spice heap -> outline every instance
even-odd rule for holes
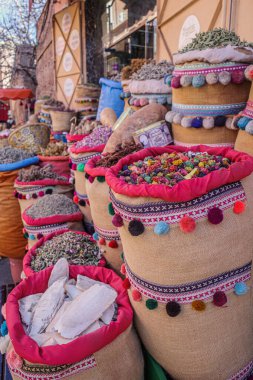
[[[36,219],[56,215],[68,215],[76,213],[80,210],[78,207],[71,199],[66,196],[62,194],[55,194],[51,195],[46,195],[42,198],[38,200],[36,204],[32,205],[31,207],[26,210],[26,214],[30,216],[31,218]]]
[[[64,109],[64,104],[60,101],[56,100],[52,98],[48,99],[45,103],[46,106],[49,106],[54,107],[60,109]]]
[[[40,271],[50,266],[55,265],[59,258],[64,258],[68,261],[69,265],[97,265],[99,261],[99,249],[91,239],[88,235],[79,234],[74,232],[69,231],[54,237],[50,240],[46,241],[42,246],[36,249],[36,253],[33,257],[31,263],[32,269],[36,272]]]
[[[230,159],[221,156],[211,155],[206,153],[198,152],[197,153],[189,151],[189,152],[178,153],[176,152],[170,153],[165,153],[159,156],[153,157],[151,156],[147,157],[142,161],[138,161],[128,166],[124,166],[123,169],[119,173],[119,178],[130,184],[142,184],[146,183],[151,184],[163,184],[172,187],[181,181],[193,178],[203,177],[215,170],[230,167]]]
[[[64,176],[60,176],[55,172],[53,170],[53,166],[49,164],[48,164],[43,167],[41,167],[33,165],[28,169],[22,169],[19,171],[17,180],[23,182],[29,182],[46,179],[52,179],[64,181],[68,182],[68,178]]]
[[[67,156],[69,155],[68,151],[68,147],[67,144],[66,144],[61,141],[59,142],[53,143],[49,143],[47,147],[45,148],[41,148],[40,152],[39,154],[43,156]]]
[[[94,120],[86,120],[84,119],[77,125],[72,124],[70,132],[70,135],[82,135],[91,133],[99,124],[99,122]]]
[[[16,148],[9,147],[5,147],[0,149],[0,164],[5,164],[12,163],[24,160],[34,156],[34,153]]]
[[[108,168],[114,165],[122,158],[130,154],[138,151],[142,149],[143,149],[142,145],[137,145],[137,144],[133,142],[124,147],[121,145],[117,146],[117,147],[114,153],[107,153],[102,156],[96,163],[96,167],[108,167]]]
[[[204,50],[209,48],[222,47],[229,46],[227,45],[242,47],[248,47],[253,48],[253,44],[245,41],[241,41],[239,36],[235,32],[231,31],[221,28],[216,28],[210,31],[198,33],[193,40],[179,52],[182,53],[194,50]]]
[[[108,140],[112,133],[112,131],[111,129],[107,127],[101,126],[102,127],[97,127],[90,135],[86,137],[82,140],[81,141],[76,143],[76,148],[80,148],[85,146],[89,147],[93,147],[106,144]]]
[[[172,73],[173,69],[173,65],[171,65],[168,61],[164,60],[160,61],[157,65],[155,61],[153,61],[147,64],[144,64],[135,74],[134,72],[130,79],[138,80],[142,80],[159,79],[163,78],[167,75]]]

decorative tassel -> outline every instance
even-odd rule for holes
[[[235,84],[240,84],[244,81],[245,77],[244,76],[244,72],[242,71],[235,71],[231,73],[231,82]]]
[[[241,201],[237,201],[234,203],[233,212],[236,214],[240,214],[244,212],[246,207],[245,203]]]
[[[105,182],[105,177],[103,176],[98,176],[97,179],[97,181],[101,183]]]
[[[108,205],[108,209],[109,215],[114,216],[115,214],[115,212],[111,201]]]
[[[218,75],[215,73],[208,73],[206,76],[206,80],[207,84],[212,85],[217,84],[219,80]]]
[[[219,82],[223,85],[228,85],[231,81],[231,74],[229,73],[230,72],[224,71],[218,74],[219,80]]]
[[[91,176],[89,176],[88,181],[91,183],[93,183],[95,178]]]
[[[226,121],[226,116],[216,116],[214,119],[214,125],[217,127],[221,127],[225,125]]]
[[[129,231],[132,236],[138,236],[142,234],[144,232],[145,228],[141,221],[135,220],[131,220],[133,221],[130,221],[128,228]]]
[[[168,223],[161,221],[157,223],[154,228],[154,233],[158,235],[163,235],[168,233],[170,228]]]
[[[123,220],[122,218],[119,214],[115,214],[112,219],[112,224],[116,227],[122,227],[124,223],[123,224]]]
[[[249,121],[245,129],[245,131],[251,135],[253,135],[253,120],[252,120],[250,121]]]
[[[204,311],[206,309],[206,305],[204,301],[200,300],[197,300],[193,301],[191,305],[192,305],[192,309],[196,310],[197,311]]]
[[[227,298],[226,294],[222,291],[216,291],[216,292],[213,296],[213,302],[215,306],[221,307],[227,303]]]
[[[222,222],[223,220],[223,212],[220,208],[216,207],[211,208],[213,209],[209,209],[207,217],[208,217],[209,222],[216,225]]]
[[[126,290],[130,289],[131,285],[131,284],[128,278],[124,279],[122,284],[125,290],[126,288]]]
[[[106,240],[104,238],[100,238],[99,240],[99,244],[105,246],[106,244]]]
[[[203,127],[206,129],[210,129],[214,128],[214,118],[212,117],[207,117],[203,119]]]
[[[174,77],[173,77],[171,81],[171,87],[176,89],[181,87],[180,81],[180,77],[178,76]]]
[[[146,306],[149,310],[153,310],[157,308],[158,306],[158,302],[156,300],[152,299],[147,299],[146,302]]]
[[[199,88],[204,86],[206,82],[205,76],[200,74],[201,75],[197,75],[193,77],[192,82],[192,86],[196,88]]]
[[[121,266],[120,272],[122,273],[120,274],[126,275],[126,268],[124,262]]]
[[[188,87],[188,86],[192,85],[192,83],[193,77],[189,75],[182,75],[180,78],[180,85],[183,87]]]
[[[8,333],[8,329],[6,321],[3,321],[0,327],[0,332],[2,337],[3,335],[3,337],[7,335]]]
[[[185,215],[180,221],[179,224],[180,229],[185,233],[190,233],[194,231],[196,227],[196,223],[194,219],[193,218],[188,216],[189,215]]]
[[[139,302],[141,301],[142,297],[141,293],[136,289],[135,288],[132,292],[132,297],[134,301]]]
[[[237,125],[241,130],[245,130],[245,129],[247,125],[251,120],[250,118],[246,117],[241,117],[238,121]]]
[[[245,282],[239,282],[235,284],[234,289],[235,294],[239,296],[241,295],[245,295],[248,292],[249,288]]]
[[[44,192],[48,195],[51,195],[53,193],[53,189],[48,189]]]
[[[176,114],[176,112],[172,111],[168,111],[170,112],[167,112],[165,116],[165,120],[170,123],[174,122],[173,121],[173,119]]]
[[[183,117],[181,121],[181,126],[185,128],[187,128],[191,127],[193,118],[189,117]]]
[[[79,200],[78,196],[76,195],[74,195],[73,200],[73,202],[77,204]]]
[[[180,314],[181,310],[181,305],[174,301],[170,301],[166,304],[166,308],[167,314],[171,317],[175,317]]]
[[[179,124],[180,125],[181,124],[182,116],[180,113],[176,113],[176,114],[173,119],[173,123],[175,124]]]
[[[84,199],[80,199],[79,202],[78,202],[81,207],[85,207],[86,205],[86,201]]]
[[[83,163],[79,163],[77,166],[77,170],[80,172],[84,172],[85,164]]]
[[[195,128],[201,128],[202,126],[202,119],[201,117],[197,117],[192,119],[192,123],[191,126]]]
[[[95,241],[99,241],[99,236],[97,232],[94,232],[93,234],[93,238]]]
[[[113,240],[109,242],[108,246],[111,248],[118,248],[118,244],[117,241]]]

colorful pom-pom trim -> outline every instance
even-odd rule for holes
[[[181,114],[174,111],[170,111],[166,114],[165,118],[168,123],[171,123],[178,124],[185,128],[197,128],[211,129],[216,127],[220,127],[224,126],[228,129],[239,129],[231,122],[233,121],[233,117],[229,116],[224,116],[222,115],[214,117],[206,116],[208,117],[203,117],[195,116],[197,117],[189,116],[184,116]]]
[[[105,177],[103,176],[98,176],[97,179],[97,181],[101,183],[105,182]]]
[[[168,223],[161,221],[157,223],[154,228],[154,233],[158,235],[164,235],[168,233],[170,228]]]
[[[122,218],[119,214],[115,214],[112,219],[112,224],[116,227],[122,227],[124,223],[123,224],[123,220]]]
[[[227,302],[227,298],[226,294],[222,291],[217,291],[213,296],[213,304],[216,306],[220,307],[224,306]]]
[[[189,215],[186,215],[180,220],[179,225],[179,226],[182,232],[186,233],[190,233],[194,231],[196,227],[196,223],[194,219],[193,218],[188,216]]]
[[[134,236],[138,236],[142,234],[144,232],[145,228],[141,221],[137,220],[133,220],[129,222],[128,229],[131,235]]]
[[[220,208],[216,207],[214,207],[208,211],[208,221],[211,223],[216,225],[222,222],[223,220],[223,212]]]
[[[166,305],[166,310],[167,314],[171,317],[175,317],[180,314],[181,310],[181,308],[180,304],[175,301],[169,301]]]
[[[146,302],[146,306],[149,310],[153,310],[157,308],[158,306],[158,302],[156,300],[152,299],[147,299]]]
[[[241,201],[236,201],[233,208],[233,212],[236,214],[240,214],[244,212],[246,207],[245,203]]]
[[[200,300],[196,300],[194,301],[193,301],[191,305],[192,305],[192,309],[198,311],[204,311],[206,309],[206,305],[204,301]]]
[[[18,192],[16,189],[14,192],[14,197],[19,199],[22,200],[37,199],[38,197],[42,197],[46,195],[50,195],[53,194],[53,188],[49,187],[51,188],[47,188],[44,190],[40,190],[36,192],[32,193],[24,193]]]

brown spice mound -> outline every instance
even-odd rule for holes
[[[96,163],[96,167],[110,167],[114,165],[122,158],[130,154],[138,151],[144,148],[139,144],[135,144],[136,143],[131,143],[126,146],[118,145],[114,153],[107,153],[102,156]]]

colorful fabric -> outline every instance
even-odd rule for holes
[[[99,238],[103,238],[110,241],[115,240],[119,241],[120,240],[120,236],[119,235],[118,230],[107,230],[97,227],[99,226],[94,225],[95,230],[97,233],[99,237]]]
[[[217,73],[225,71],[230,72],[230,73],[236,71],[243,71],[247,68],[248,64],[236,64],[232,62],[224,62],[226,63],[212,64],[207,63],[195,64],[177,65],[174,70],[173,73],[174,76],[191,75],[196,75],[200,74],[205,75],[209,73]]]
[[[211,105],[201,105],[181,104],[173,103],[172,107],[172,111],[179,113],[184,116],[198,116],[202,117],[209,116],[234,115],[238,113],[244,109],[247,103],[243,102],[242,103],[234,104]]]

